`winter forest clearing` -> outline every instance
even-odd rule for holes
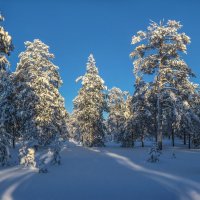
[[[196,52],[190,52],[188,48],[192,40],[187,32],[193,33],[188,29],[183,28],[184,21],[174,20],[164,20],[150,21],[142,25],[134,23],[136,27],[129,37],[129,44],[119,33],[120,41],[131,49],[126,54],[131,64],[132,76],[130,85],[125,72],[121,84],[124,86],[131,85],[131,90],[126,90],[107,83],[111,80],[116,81],[117,70],[121,69],[121,64],[117,65],[123,58],[116,55],[116,66],[110,66],[112,72],[104,82],[102,72],[110,69],[99,67],[98,54],[104,55],[105,47],[102,53],[94,50],[93,43],[89,43],[85,38],[80,40],[97,53],[97,63],[92,52],[87,54],[88,58],[84,56],[84,62],[81,61],[82,68],[76,68],[76,60],[71,54],[78,41],[67,46],[71,48],[69,53],[58,54],[57,62],[53,52],[62,46],[65,40],[60,43],[59,36],[53,38],[54,43],[50,42],[51,48],[47,45],[50,35],[45,29],[50,25],[42,26],[36,25],[36,34],[32,35],[29,41],[21,42],[19,31],[14,25],[9,26],[11,33],[7,31],[5,18],[12,22],[11,12],[0,14],[0,200],[25,200],[30,199],[37,200],[56,199],[85,200],[133,200],[200,200],[200,90],[198,74],[196,70],[197,66],[190,66]],[[62,57],[72,59],[70,68],[78,69],[78,75],[74,76],[73,72],[69,73],[63,73],[63,66],[58,61]],[[63,22],[69,18],[66,13],[60,18],[60,11],[55,17]],[[59,32],[50,26],[50,30],[61,33],[64,29],[57,21],[54,25],[60,27]],[[68,94],[71,98],[72,106],[67,107]],[[66,87],[64,78],[73,79],[74,86],[69,80]],[[74,39],[75,31],[65,37]],[[113,46],[116,42],[112,41],[111,46],[113,52],[117,53]],[[47,10],[42,12],[41,19],[45,18]],[[27,30],[22,21],[23,26],[22,31],[25,35]],[[41,23],[35,15],[33,22]],[[113,38],[117,33],[110,28]],[[18,51],[16,59],[12,57],[15,51]],[[24,13],[18,14],[26,21]],[[78,30],[76,37],[80,39],[81,35]],[[69,25],[79,25],[70,21]],[[77,88],[75,95],[70,94]],[[83,31],[90,33],[85,27]],[[30,28],[30,21],[26,24]]]
[[[200,150],[189,150],[180,145],[174,148],[170,147],[165,148],[160,158],[160,162],[155,164],[150,163],[145,160],[148,156],[149,147],[142,148],[136,145],[135,149],[129,148],[122,148],[118,146],[114,146],[110,142],[106,148],[88,148],[77,145],[71,142],[66,145],[61,154],[62,158],[62,165],[51,168],[48,174],[39,174],[33,171],[19,167],[8,167],[0,171],[0,199],[5,200],[10,200],[14,199],[19,200],[51,199],[96,200],[108,200],[112,199],[119,200],[123,199],[132,200],[132,199],[149,200],[161,199],[166,200],[172,199],[191,200],[200,200],[200,175],[199,171],[200,159]],[[176,158],[172,155],[174,151]]]

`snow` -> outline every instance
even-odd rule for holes
[[[154,200],[158,199],[167,200],[200,200],[200,150],[189,150],[184,147],[164,147],[159,163],[150,163],[146,161],[148,156],[149,146],[144,148],[137,146],[134,148],[122,148],[116,145],[109,143],[109,147],[99,148],[85,148],[72,141],[67,144],[67,148],[64,148],[62,152],[62,164],[59,166],[50,166],[48,174],[39,174],[34,170],[26,169],[19,167],[1,168],[0,173],[0,199],[5,200],[42,200],[46,199],[51,200],[57,199],[84,200],[123,200],[121,199],[132,200],[134,199],[139,200]],[[173,157],[173,152],[175,152],[176,158]]]

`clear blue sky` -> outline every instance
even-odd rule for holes
[[[93,53],[102,78],[105,80],[106,85],[110,88],[114,86],[119,87],[123,90],[127,90],[133,93],[134,78],[132,72],[133,68],[131,59],[129,58],[129,54],[133,48],[130,44],[131,38],[138,30],[144,29],[149,25],[149,20],[158,21],[162,19],[174,19],[182,22],[183,26],[183,31],[191,37],[192,41],[188,49],[188,54],[185,59],[197,76],[196,82],[200,83],[200,70],[199,66],[200,62],[200,23],[200,0],[140,0],[56,0],[0,0],[0,8],[6,19],[3,25],[13,38],[13,42],[15,46],[15,50],[10,57],[11,66],[14,71],[17,64],[19,52],[24,51],[24,42],[28,40],[33,41],[36,37],[45,43],[50,46],[50,51],[56,55],[54,63],[60,67],[60,73],[64,83],[61,89],[61,93],[65,98],[67,110],[71,112],[72,108],[72,100],[77,94],[80,84],[75,83],[75,79],[79,76],[84,74],[87,60],[90,53]]]

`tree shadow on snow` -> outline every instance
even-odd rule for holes
[[[138,161],[134,161],[134,154],[132,153],[135,149],[125,149],[121,151],[116,149],[109,148],[107,151],[106,148],[103,152],[105,155],[113,159],[119,164],[129,169],[134,172],[138,173],[142,176],[144,176],[153,181],[156,182],[167,190],[170,192],[168,193],[173,193],[177,198],[175,199],[186,200],[199,200],[200,198],[200,183],[193,180],[189,178],[186,178],[182,176],[177,176],[177,175],[162,171],[162,165],[159,167],[158,165],[161,163],[144,163],[146,162],[141,163],[136,159]],[[184,150],[188,153],[190,153],[190,151]],[[199,173],[196,173],[196,176],[199,176]],[[159,193],[159,191],[155,191],[155,193]],[[163,197],[164,199],[167,197]]]
[[[4,169],[1,170],[0,175],[0,199],[3,200],[11,200],[15,199],[13,196],[14,193],[21,185],[23,183],[32,177],[35,173],[35,171],[28,169],[23,169],[22,167],[18,166],[17,167],[13,167]]]
[[[159,163],[149,163],[145,162],[145,149],[139,154],[142,149],[110,148],[89,148],[73,145],[70,148],[63,151],[62,156],[63,164],[55,170],[55,173],[50,173],[45,176],[37,177],[38,174],[33,171],[16,167],[8,168],[0,171],[0,200],[29,199],[27,195],[30,194],[32,199],[42,199],[50,199],[46,197],[53,199],[65,199],[64,197],[75,200],[105,200],[120,199],[133,200],[146,199],[150,200],[154,199],[191,200],[200,200],[200,184],[192,178],[188,178],[188,174],[191,175],[190,171],[185,176],[177,175],[179,170],[180,169],[174,169],[167,165],[171,165],[177,161],[176,160],[168,162],[168,160],[164,160]],[[173,167],[185,167],[177,160],[179,164]],[[33,187],[36,194],[31,194],[30,193]],[[197,171],[195,176],[199,176]],[[39,187],[41,191],[37,191]],[[49,194],[45,194],[47,190]],[[183,160],[183,157],[179,159]],[[48,181],[49,179],[54,181]],[[193,170],[192,166],[190,169]]]

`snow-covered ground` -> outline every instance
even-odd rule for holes
[[[33,170],[23,169],[19,167],[13,167],[0,169],[0,199],[3,200],[57,200],[180,200],[200,200],[200,150],[188,150],[187,147],[165,147],[158,163],[152,163],[146,162],[148,155],[149,147],[136,147],[132,149],[128,149],[109,144],[109,146],[104,148],[85,148],[70,142],[67,147],[62,152],[62,166],[50,166],[48,174],[39,174]],[[171,155],[175,152],[176,158]]]

